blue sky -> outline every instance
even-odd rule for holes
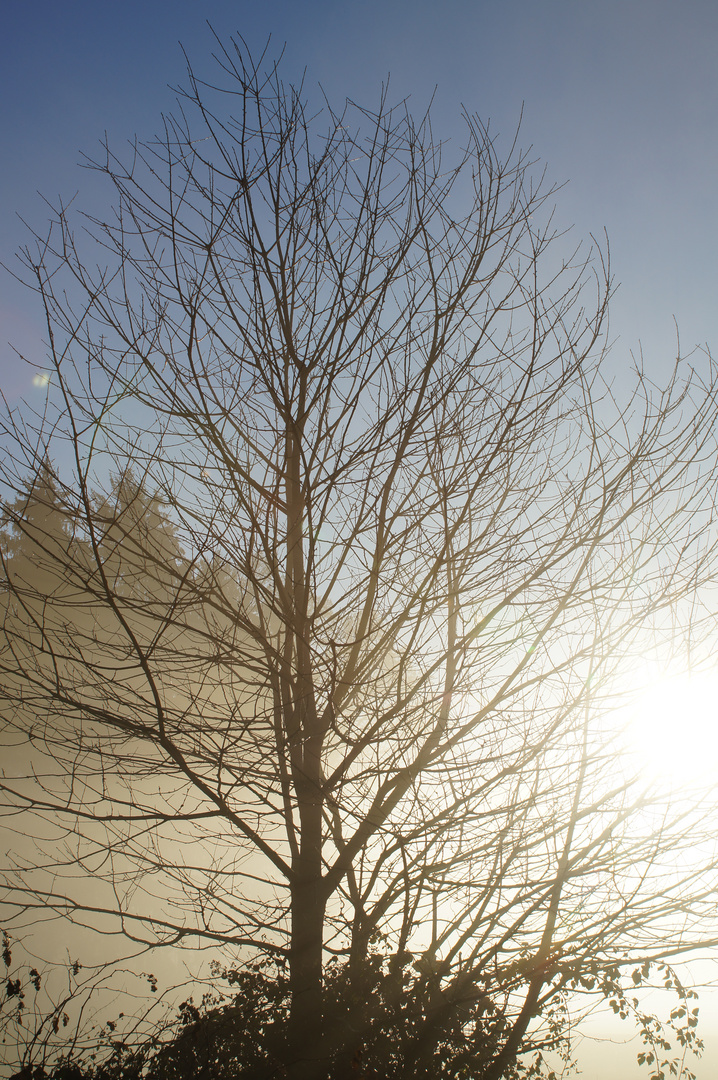
[[[608,229],[615,275],[621,286],[612,308],[613,365],[620,373],[641,341],[649,370],[664,371],[675,349],[674,315],[679,324],[684,348],[707,342],[718,348],[716,175],[718,171],[718,78],[715,60],[718,42],[718,4],[709,0],[448,0],[441,5],[420,0],[305,0],[270,0],[263,4],[221,0],[124,0],[26,1],[5,6],[0,37],[0,135],[5,152],[0,182],[0,260],[9,265],[26,234],[17,214],[41,230],[48,215],[37,191],[51,199],[77,197],[77,207],[104,211],[111,197],[95,175],[77,167],[83,152],[92,156],[105,129],[116,147],[135,134],[149,138],[159,127],[160,112],[173,109],[172,86],[183,80],[182,42],[199,71],[210,71],[212,43],[207,18],[221,37],[239,30],[254,50],[272,37],[272,50],[286,44],[285,77],[298,79],[306,67],[310,85],[320,82],[334,102],[347,96],[370,103],[389,72],[393,97],[409,95],[418,112],[436,87],[435,131],[458,139],[460,104],[491,120],[493,130],[510,133],[524,105],[522,138],[547,165],[550,179],[567,184],[557,197],[557,221],[573,227],[576,238]],[[39,311],[31,299],[5,275],[0,279],[0,379],[13,397],[29,383],[6,343],[12,341],[35,356],[39,350]]]

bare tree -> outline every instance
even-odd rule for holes
[[[424,1012],[401,1048],[406,1076],[431,1075],[445,1026],[472,1012],[464,1066],[486,1080],[513,1074],[517,1056],[552,1041],[541,1020],[569,990],[609,985],[619,968],[686,950],[704,938],[716,870],[686,799],[649,797],[630,759],[622,763],[614,707],[635,654],[664,636],[697,644],[706,630],[702,591],[713,578],[716,382],[710,357],[697,372],[683,362],[663,391],[640,372],[616,398],[601,375],[611,283],[606,251],[574,252],[552,223],[552,195],[516,142],[505,154],[477,116],[465,115],[466,148],[451,155],[402,105],[309,112],[303,96],[234,42],[219,51],[220,89],[194,76],[159,140],[94,164],[115,185],[116,209],[76,238],[67,209],[58,207],[50,232],[24,253],[25,273],[45,305],[50,379],[44,411],[8,410],[4,423],[5,550],[1,665],[8,754],[2,783],[9,827],[35,819],[36,846],[8,870],[5,902],[18,921],[51,913],[148,944],[209,943],[288,960],[292,997],[285,1058],[292,1077],[322,1077],[339,1051],[350,1061],[362,1049],[362,1005],[343,1029],[331,1026],[321,980],[327,956],[346,957],[359,1003],[371,950],[382,942],[397,972],[412,958],[427,990]]]

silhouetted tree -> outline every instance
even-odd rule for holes
[[[107,222],[92,221],[99,248],[75,237],[65,208],[23,261],[47,313],[50,378],[46,410],[9,412],[4,421],[6,523],[42,574],[20,573],[12,538],[6,555],[2,720],[54,765],[2,780],[6,807],[35,819],[38,854],[21,852],[4,893],[8,913],[20,921],[53,914],[101,928],[112,918],[132,940],[150,944],[215,944],[289,965],[283,1064],[291,1080],[326,1077],[336,1061],[372,1060],[383,1030],[402,1061],[386,1075],[434,1076],[457,1039],[463,1074],[487,1080],[513,1075],[518,1057],[558,1037],[548,1022],[563,994],[610,980],[615,970],[684,950],[711,935],[715,858],[700,842],[707,825],[682,800],[649,799],[630,762],[622,764],[613,706],[634,655],[666,631],[701,641],[703,587],[715,577],[716,381],[709,357],[698,374],[683,364],[660,392],[642,372],[616,401],[601,374],[610,279],[605,252],[577,256],[551,223],[551,198],[517,144],[505,156],[478,118],[466,114],[466,148],[451,158],[423,119],[387,105],[317,113],[235,42],[218,54],[225,81],[218,90],[190,74],[181,110],[157,141],[95,165],[113,182],[118,206]],[[371,943],[379,937],[419,964],[392,1006],[379,984]],[[58,462],[51,489],[65,524],[44,524],[21,493],[38,489],[50,459]],[[339,1023],[326,998],[334,989],[348,1019]],[[403,979],[400,958],[381,977]]]
[[[48,968],[14,964],[0,1008],[3,1045],[13,1042],[8,1029],[14,1025],[19,1068],[9,1080],[228,1080],[286,1076],[287,1039],[291,997],[285,962],[262,961],[235,968],[212,963],[210,988],[205,981],[199,1000],[187,994],[171,1015],[157,1011],[158,999],[129,1016],[121,1011],[115,1020],[105,1016],[104,1022],[91,1024],[87,1007],[99,1008],[105,975],[80,978],[82,965],[77,960],[68,965],[65,992],[53,998],[47,991]],[[331,960],[324,971],[323,1015],[334,1035],[326,1073],[334,1080],[349,1076],[407,1078],[415,1075],[419,1063],[424,1072],[460,1080],[479,1075],[503,1044],[510,1022],[488,993],[447,1004],[440,991],[440,977],[418,956],[393,954],[371,947],[358,985],[347,961]],[[703,1048],[696,1034],[695,993],[685,989],[669,966],[646,963],[622,976],[618,970],[602,971],[599,991],[624,1018],[635,1011],[644,1047],[638,1058],[656,1069],[692,1076],[685,1066],[685,1051]],[[570,1062],[568,993],[555,995],[548,1017],[546,1047],[559,1052],[563,1071]],[[636,1006],[634,996],[640,987],[654,985],[672,989],[678,1000],[666,1021]],[[532,1059],[507,1064],[505,1075],[516,1080],[557,1075],[538,1047]],[[600,981],[584,967],[574,984]],[[35,998],[24,1027],[21,1016],[26,997]],[[10,938],[3,933],[5,964],[10,969]],[[145,975],[154,994],[158,988],[155,975]],[[45,992],[44,1008],[38,1006],[42,988]],[[676,1057],[668,1037],[679,1044]]]

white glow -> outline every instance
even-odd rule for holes
[[[50,381],[50,376],[46,373],[40,373],[33,376],[33,385],[37,387],[44,387],[48,385]]]
[[[654,677],[637,697],[627,711],[626,737],[628,750],[643,772],[657,781],[665,783],[672,787],[685,787],[693,781],[704,783],[710,774],[716,775],[718,768],[718,673],[668,675],[655,673]]]

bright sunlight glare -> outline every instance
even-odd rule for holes
[[[673,788],[684,788],[695,782],[703,784],[718,768],[718,672],[674,675],[662,674],[651,679],[626,710],[626,731],[627,749],[646,777]]]

